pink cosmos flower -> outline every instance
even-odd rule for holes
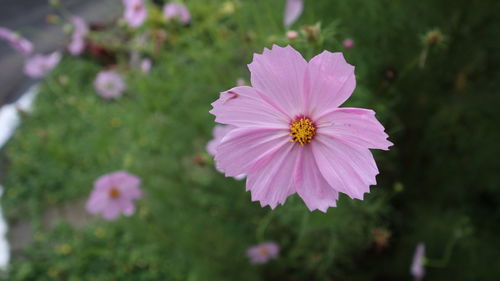
[[[31,42],[24,38],[18,35],[9,29],[1,27],[0,28],[0,39],[3,39],[7,41],[10,45],[14,49],[22,54],[27,56],[31,54],[33,50],[33,46]]]
[[[85,21],[80,17],[73,17],[71,20],[72,24],[73,22],[74,29],[68,48],[69,52],[73,55],[80,55],[83,51],[85,48],[85,37],[88,32],[88,27]]]
[[[217,149],[218,145],[219,145],[226,134],[230,131],[235,128],[234,126],[230,126],[216,125],[213,130],[213,139],[207,143],[206,149],[208,153],[212,156],[215,156]],[[240,180],[245,178],[245,174],[234,177],[236,180]],[[218,170],[221,172],[223,171]]]
[[[24,65],[24,71],[27,76],[34,78],[41,78],[48,74],[60,61],[62,55],[58,52],[54,52],[48,55],[36,54],[31,57],[27,59]]]
[[[143,0],[123,0],[123,3],[125,7],[124,16],[125,21],[131,26],[131,27],[136,28],[142,25],[145,20],[147,16],[147,10],[143,2]]]
[[[262,206],[268,205],[273,209],[279,204],[283,204],[288,196],[297,192],[311,211],[317,209],[325,212],[327,208],[335,206],[340,191],[354,198],[362,199],[364,193],[369,192],[369,185],[376,185],[377,166],[369,149],[386,149],[393,144],[388,141],[384,128],[375,117],[375,111],[359,108],[337,108],[349,98],[356,85],[353,66],[348,64],[341,53],[332,53],[325,51],[315,57],[308,63],[296,50],[289,46],[284,48],[274,45],[272,50],[265,49],[262,55],[256,53],[250,66],[252,87],[236,87],[220,94],[220,98],[212,104],[213,108],[210,112],[216,117],[216,122],[237,127],[227,133],[217,147],[215,158],[217,168],[229,176],[247,175],[246,189],[251,191],[252,201],[260,201]]]
[[[150,59],[146,58],[141,60],[140,68],[143,73],[148,73],[151,69],[152,65],[152,61]]]
[[[300,16],[303,12],[304,0],[287,0],[285,9],[284,20],[284,26],[287,27],[291,26]]]
[[[277,243],[273,242],[265,242],[260,244],[259,244],[249,248],[247,251],[247,256],[252,264],[263,264],[268,262],[268,261],[272,259],[276,259],[279,253],[279,246]]]
[[[348,38],[344,40],[343,43],[343,47],[346,49],[350,49],[354,47],[354,41],[350,38]]]
[[[184,4],[180,3],[166,3],[163,8],[163,12],[165,19],[169,20],[170,19],[178,19],[181,23],[185,25],[189,24],[191,17],[190,13],[188,9]]]
[[[97,77],[94,82],[94,86],[97,93],[101,96],[106,99],[110,99],[119,97],[125,89],[126,85],[121,75],[116,72],[112,70],[103,70],[98,73]]]
[[[141,182],[139,178],[136,176],[123,171],[118,171],[113,173],[107,174],[100,177],[94,182],[94,187],[88,200],[86,206],[87,211],[93,214],[101,214],[104,219],[109,220],[114,220],[122,213],[127,216],[131,216],[135,211],[134,200],[138,199],[142,197],[142,193],[139,187]]]
[[[425,257],[425,244],[420,242],[417,246],[415,251],[413,260],[410,271],[415,280],[418,281],[422,280],[425,274],[425,269],[423,265],[423,261]]]

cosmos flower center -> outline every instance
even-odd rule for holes
[[[106,90],[113,90],[114,86],[115,85],[111,82],[107,82],[105,83],[103,88]]]
[[[115,187],[113,187],[109,189],[109,197],[113,199],[116,199],[120,197],[120,191]]]
[[[133,10],[136,12],[140,12],[142,9],[142,4],[140,3],[138,3],[133,6]]]
[[[291,138],[290,142],[296,142],[302,146],[311,142],[314,137],[316,133],[316,129],[314,123],[307,117],[299,117],[292,122],[289,129]]]
[[[268,249],[264,247],[261,247],[258,251],[260,255],[265,256],[267,256],[269,253]]]

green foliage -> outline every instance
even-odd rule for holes
[[[189,0],[193,21],[189,27],[167,24],[154,16],[138,31],[104,31],[95,35],[97,41],[116,36],[109,44],[116,54],[120,68],[126,75],[128,87],[123,98],[115,101],[105,101],[95,94],[92,82],[102,66],[92,58],[66,58],[43,83],[33,112],[25,115],[22,125],[5,150],[8,168],[2,205],[9,220],[28,219],[36,231],[34,243],[15,257],[7,280],[361,280],[410,280],[409,268],[415,246],[420,241],[426,242],[429,261],[426,280],[490,280],[500,275],[500,261],[496,248],[500,217],[498,184],[498,123],[498,43],[495,37],[500,25],[494,21],[494,3],[467,1],[408,1],[316,0],[306,1],[306,10],[294,28],[302,33],[299,39],[289,43],[281,24],[284,1],[215,1]],[[246,67],[253,54],[274,43],[291,44],[309,58],[323,50],[339,51],[345,37],[353,37],[356,47],[345,52],[347,60],[355,66],[358,86],[347,106],[374,108],[395,144],[389,152],[375,153],[379,168],[378,184],[361,202],[342,196],[337,207],[325,213],[309,212],[297,196],[290,197],[286,204],[273,211],[251,201],[243,183],[220,175],[204,150],[214,124],[208,110],[220,91],[233,87],[238,77],[248,78]],[[64,224],[48,229],[42,226],[41,216],[50,206],[87,198],[95,178],[121,168],[142,177],[146,197],[140,201],[137,215],[114,222],[94,221],[81,229]],[[146,75],[128,67],[128,47],[124,38],[159,29],[167,31],[167,40],[158,52],[151,46],[137,51],[154,59],[152,71]],[[262,266],[250,265],[245,256],[246,249],[253,244],[269,240],[278,242],[282,248],[280,258]],[[321,23],[319,36],[312,42],[300,25]],[[434,45],[422,39],[432,30],[442,31],[444,41]],[[390,237],[387,245],[378,245],[374,229],[387,229]],[[223,3],[234,3],[234,13],[229,12]],[[396,79],[386,76],[388,72],[396,73]]]

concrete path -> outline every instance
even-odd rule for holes
[[[35,52],[45,53],[62,48],[68,39],[61,29],[61,25],[54,25],[46,22],[46,18],[53,10],[49,5],[47,0],[0,0],[0,26],[9,28],[19,32],[34,43],[35,48]],[[26,77],[23,73],[23,67],[24,57],[12,50],[4,41],[0,41],[0,106],[14,101],[35,82]],[[60,0],[63,6],[73,14],[81,16],[88,21],[97,22],[107,22],[118,17],[122,13],[121,0]]]
[[[42,225],[47,230],[53,227],[58,223],[64,221],[76,228],[82,228],[96,218],[88,213],[85,208],[86,199],[76,201],[67,203],[65,204],[48,208],[42,216]],[[30,222],[25,220],[10,222],[9,231],[10,250],[14,256],[20,252],[33,241],[33,231]]]

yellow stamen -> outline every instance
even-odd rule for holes
[[[119,196],[120,198],[120,193],[118,189],[114,187],[110,189],[109,192],[109,196],[114,199],[118,198]]]
[[[290,128],[290,134],[289,134],[292,138],[289,142],[298,142],[302,146],[311,142],[316,133],[314,124],[309,118],[305,117],[301,117],[291,123]]]

